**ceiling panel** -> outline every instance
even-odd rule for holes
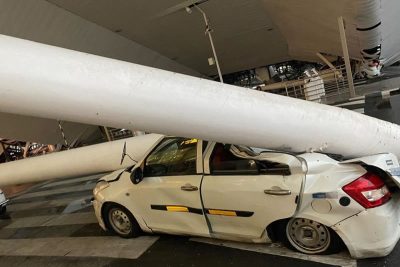
[[[377,11],[372,13],[363,7],[376,4],[375,0],[280,0],[209,0],[204,2],[200,6],[210,18],[217,51],[223,74],[294,59],[310,61],[319,61],[315,53],[320,52],[336,56],[342,54],[337,18],[341,16],[345,18],[347,39],[351,57],[359,59],[361,50],[370,44],[382,42],[382,53],[387,62],[392,63],[400,58],[398,44],[400,33],[400,27],[396,27],[397,15],[400,11],[400,1],[382,0]],[[191,3],[197,0],[113,0],[83,0],[79,1],[63,0],[48,0],[88,20],[98,24],[152,49],[180,63],[207,75],[216,75],[216,66],[208,66],[207,58],[212,55],[209,42],[204,33],[205,28],[201,14],[195,9],[190,15],[183,8],[177,11],[176,5],[182,7],[184,3]],[[375,20],[382,20],[382,27],[373,35],[363,36],[356,28],[362,17],[371,17]]]
[[[208,39],[204,32],[205,28],[203,17],[196,9],[190,15],[184,9],[160,17],[159,14],[166,13],[173,7],[187,1],[177,0],[156,0],[152,1],[142,0],[83,0],[79,1],[61,0],[48,0],[53,3],[88,20],[103,26],[185,65],[207,75],[216,75],[216,66],[209,66],[207,58],[213,56]],[[210,0],[199,5],[207,14],[211,23],[216,48],[223,73],[228,73],[278,62],[288,59],[287,45],[284,38],[267,14],[261,0]]]

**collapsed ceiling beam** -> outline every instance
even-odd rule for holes
[[[51,153],[43,156],[34,157],[0,164],[0,186],[28,183],[37,182],[55,178],[60,179],[96,174],[125,168],[133,165],[142,158],[145,153],[160,140],[163,136],[155,134],[149,134],[125,139],[88,146],[64,151]],[[126,153],[130,156],[124,158],[123,163],[121,161],[124,144],[126,145]]]
[[[129,129],[133,127],[151,132],[190,137],[222,142],[289,151],[321,151],[343,155],[347,157],[361,156],[384,152],[392,152],[400,157],[400,126],[347,110],[286,97],[233,86],[152,68],[41,44],[33,42],[1,35],[0,40],[0,57],[2,61],[0,68],[0,112],[6,112],[99,125],[105,125]],[[14,99],[20,99],[17,106]]]

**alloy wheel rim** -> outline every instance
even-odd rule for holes
[[[291,244],[298,250],[305,253],[312,254],[320,253],[326,250],[329,246],[331,237],[328,228],[322,224],[312,220],[299,218],[292,218],[287,225],[287,230],[286,230],[288,238]]]

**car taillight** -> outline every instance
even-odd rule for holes
[[[354,181],[346,185],[341,189],[365,208],[372,208],[383,205],[385,203],[391,198],[391,194],[381,178],[377,175],[368,171],[367,173],[362,176]]]

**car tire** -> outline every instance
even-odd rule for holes
[[[343,243],[337,234],[330,228],[320,223],[313,220],[302,218],[292,218],[281,224],[282,241],[288,248],[305,254],[316,255],[339,253],[343,246]]]
[[[4,215],[5,214],[7,210],[6,206],[1,206],[0,209],[0,215]]]
[[[141,229],[139,225],[134,217],[129,210],[124,207],[120,205],[114,204],[110,204],[105,207],[103,214],[103,217],[106,225],[109,230],[123,238],[130,238],[139,236],[141,233]]]

